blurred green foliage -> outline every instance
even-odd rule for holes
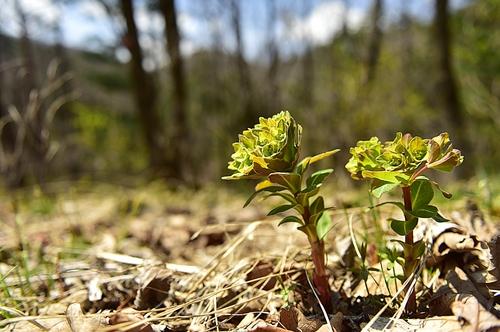
[[[89,158],[82,158],[83,163],[88,163],[87,167],[96,170],[106,171],[117,170],[139,171],[147,165],[147,161],[142,141],[139,135],[130,133],[138,133],[139,129],[136,122],[132,116],[124,114],[118,114],[112,113],[100,107],[81,103],[75,103],[72,105],[73,119],[73,124],[77,131],[76,137],[79,144],[83,149]]]

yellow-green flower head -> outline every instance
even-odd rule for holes
[[[409,180],[415,172],[423,167],[446,171],[450,171],[456,166],[460,165],[463,160],[459,150],[453,148],[447,133],[443,133],[431,139],[424,139],[420,137],[398,132],[394,140],[381,144],[377,137],[373,137],[368,141],[359,141],[356,146],[349,150],[352,156],[346,165],[346,168],[354,179],[364,179],[369,178],[396,183]]]
[[[244,131],[239,136],[239,141],[233,144],[234,152],[227,168],[234,173],[230,176],[222,178],[224,179],[257,179],[265,177],[271,173],[276,172],[285,172],[293,170],[298,160],[302,128],[299,124],[297,124],[288,111],[283,111],[270,118],[260,118],[259,123],[252,128]]]

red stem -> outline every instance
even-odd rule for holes
[[[325,258],[324,241],[318,238],[315,229],[308,231],[308,237],[311,247],[311,253],[313,264],[315,268],[313,274],[313,283],[317,291],[321,302],[327,312],[331,312],[332,310],[331,294],[325,262]],[[310,216],[309,206],[305,206],[302,217],[307,226]]]
[[[324,241],[316,239],[314,242],[311,242],[311,251],[313,263],[315,267],[313,274],[313,282],[318,292],[319,297],[322,304],[329,313],[332,309],[330,287],[328,281],[328,275],[326,270],[325,263]]]
[[[413,271],[415,264],[415,257],[413,257],[413,246],[414,242],[413,235],[413,231],[411,231],[405,235],[405,242],[404,257],[405,255],[404,277],[405,281],[407,280]],[[405,210],[412,211],[411,191],[409,186],[404,186],[406,187],[402,187],[404,204]],[[416,310],[416,295],[413,289],[409,291],[411,291],[407,305],[406,309],[408,313],[414,313]],[[407,222],[412,218],[405,214],[405,219]]]

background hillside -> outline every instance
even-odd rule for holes
[[[412,10],[412,2],[376,1],[368,4],[358,19],[350,18],[360,4],[331,1],[265,1],[254,4],[247,1],[204,1],[187,5],[181,2],[177,14],[181,30],[171,43],[178,46],[189,40],[190,23],[183,19],[186,13],[207,22],[203,44],[180,53],[181,63],[169,60],[163,27],[162,10],[155,1],[132,1],[137,21],[140,59],[133,59],[134,45],[119,2],[86,0],[77,2],[54,1],[49,4],[60,9],[59,20],[47,22],[35,6],[10,4],[18,26],[18,36],[13,35],[8,14],[0,16],[1,48],[0,105],[4,119],[8,118],[8,109],[14,107],[22,114],[27,112],[30,90],[38,91],[48,84],[47,71],[51,63],[58,62],[56,77],[68,74],[67,81],[40,104],[41,113],[47,112],[48,105],[58,95],[71,95],[56,113],[52,124],[46,128],[33,128],[33,140],[42,140],[41,131],[46,130],[43,151],[25,151],[15,167],[6,159],[15,148],[16,123],[7,124],[2,133],[4,156],[2,172],[9,187],[61,178],[87,178],[102,179],[127,175],[165,176],[175,183],[199,184],[217,181],[223,174],[237,133],[253,124],[259,116],[267,116],[288,109],[305,128],[304,154],[340,147],[343,151],[337,166],[345,164],[349,148],[355,141],[376,135],[388,139],[397,131],[407,131],[418,135],[431,136],[447,130],[458,143],[466,156],[464,176],[494,172],[500,159],[498,146],[500,58],[497,53],[500,46],[500,4],[494,0],[478,0],[447,4],[440,15],[437,10],[440,0],[424,9]],[[65,46],[64,41],[70,39],[60,17],[78,4],[100,8],[114,28],[112,37],[99,39],[99,29],[77,48]],[[329,35],[322,37],[328,27],[299,31],[301,20],[309,22],[323,11],[339,27]],[[249,19],[261,36],[259,43],[244,39]],[[141,16],[162,21],[151,32],[143,31]],[[43,179],[32,170],[33,163],[45,165]],[[152,121],[145,123],[140,114],[150,114]],[[138,102],[140,93],[146,93],[145,101]],[[256,16],[254,6],[262,7]],[[181,76],[171,76],[177,69]],[[139,76],[147,82],[137,82]]]

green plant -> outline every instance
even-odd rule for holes
[[[434,188],[440,191],[447,198],[451,198],[450,194],[441,189],[437,183],[422,175],[426,171],[431,169],[449,172],[462,163],[463,159],[459,150],[454,149],[447,133],[443,133],[431,139],[426,139],[408,134],[397,133],[394,140],[382,144],[376,136],[367,141],[359,141],[356,146],[350,149],[351,157],[345,167],[354,179],[360,179],[371,180],[371,192],[375,197],[380,198],[382,194],[399,187],[402,191],[403,197],[403,202],[387,202],[377,205],[392,204],[401,209],[404,215],[404,220],[390,218],[391,228],[400,235],[405,236],[405,240],[402,244],[404,253],[404,280],[408,279],[413,272],[424,249],[422,241],[414,242],[413,231],[418,222],[418,218],[432,218],[438,222],[447,221],[444,217],[439,214],[437,207],[430,204],[434,196]],[[414,312],[416,308],[416,302],[415,293],[411,291],[407,307],[407,312]]]
[[[332,221],[325,205],[323,197],[318,195],[321,186],[328,176],[332,173],[334,169],[324,169],[305,176],[310,165],[334,154],[340,150],[333,150],[311,157],[307,157],[299,162],[299,151],[301,139],[302,128],[286,110],[270,118],[260,118],[259,123],[254,128],[246,130],[239,136],[239,141],[233,145],[235,151],[227,169],[233,171],[233,175],[222,178],[227,180],[256,179],[261,181],[255,186],[255,191],[246,202],[245,207],[259,194],[266,194],[265,198],[272,197],[280,197],[287,203],[273,208],[268,215],[273,215],[287,211],[295,211],[295,215],[285,216],[278,224],[297,223],[298,229],[306,235],[311,246],[311,256],[315,268],[313,274],[313,282],[319,294],[320,300],[325,307],[331,308],[330,288],[328,282],[328,275],[325,265],[324,237],[332,227]]]

